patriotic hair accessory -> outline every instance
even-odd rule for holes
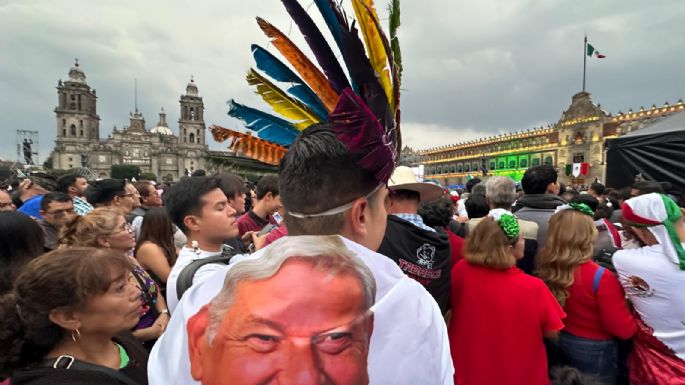
[[[557,207],[555,214],[566,210],[574,210],[582,213],[591,217],[594,217],[594,213],[590,207],[587,204],[583,203],[568,203],[570,204],[565,204]]]
[[[256,132],[258,137],[288,148],[304,130],[315,124],[330,124],[339,141],[345,145],[349,152],[357,157],[359,167],[373,174],[379,185],[386,185],[397,163],[401,149],[400,114],[401,55],[397,33],[400,23],[399,0],[393,0],[389,8],[389,36],[383,30],[372,0],[350,0],[356,18],[348,19],[341,5],[334,0],[313,0],[332,38],[328,40],[298,0],[281,0],[292,21],[298,28],[312,54],[310,58],[285,34],[264,19],[257,18],[257,23],[281,58],[256,44],[251,46],[256,68],[248,71],[246,80],[279,117],[230,100],[228,115],[243,121],[246,127]],[[334,42],[339,54],[333,51],[329,41]]]
[[[664,252],[671,262],[679,265],[681,270],[685,270],[685,250],[675,228],[675,223],[683,216],[681,211],[677,204],[670,198],[664,194],[650,193],[626,200],[622,205],[623,218],[632,226],[639,227],[646,227],[655,237],[659,243],[663,246]]]
[[[506,210],[502,209],[494,209],[489,212],[488,216],[497,222],[502,229],[506,236],[510,239],[517,238],[519,235],[520,231],[518,222],[515,216],[510,212]]]

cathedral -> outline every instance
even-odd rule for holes
[[[192,77],[180,99],[180,115],[178,136],[168,127],[164,110],[159,113],[159,121],[155,127],[147,129],[143,114],[136,109],[130,116],[130,124],[119,130],[115,127],[105,140],[100,138],[100,119],[97,113],[97,101],[96,90],[87,85],[85,73],[76,62],[69,72],[69,79],[65,81],[59,80],[57,88],[58,94],[58,104],[55,109],[57,130],[55,145],[52,155],[53,168],[65,170],[84,167],[92,171],[95,177],[106,178],[110,176],[111,165],[134,165],[139,167],[142,173],[153,173],[161,180],[172,181],[189,172],[205,168],[205,160],[208,150],[205,140],[204,106],[196,85]]]

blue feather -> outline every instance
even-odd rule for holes
[[[341,30],[341,26],[339,16],[333,9],[333,5],[330,0],[314,0],[314,2],[318,8],[324,19],[332,35],[338,46],[338,48],[342,46]]]
[[[281,61],[259,45],[253,44],[251,47],[257,68],[264,72],[276,81],[291,83],[291,85],[286,91],[298,99],[318,115],[321,121],[327,121],[327,111],[319,98],[303,80]]]
[[[233,99],[228,102],[229,106],[228,115],[243,121],[246,127],[257,132],[259,138],[267,140],[283,146],[290,146],[301,132],[289,122],[275,116],[235,102]]]

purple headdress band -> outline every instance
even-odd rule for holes
[[[359,167],[372,173],[380,184],[387,184],[395,166],[396,154],[383,127],[370,109],[358,95],[350,88],[346,88],[342,93],[334,111],[328,116],[337,137],[348,149],[351,154],[363,156],[358,162]]]

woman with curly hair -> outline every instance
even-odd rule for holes
[[[554,338],[563,325],[564,312],[543,282],[537,278],[526,274],[516,267],[516,261],[524,256],[524,241],[516,218],[507,210],[495,209],[473,229],[467,240],[465,259],[459,262],[452,272],[451,301],[453,312],[448,328],[452,357],[455,369],[455,384],[494,385],[506,384],[549,385],[544,337]]]
[[[617,278],[609,271],[600,266],[592,260],[593,244],[597,237],[597,232],[593,219],[593,212],[590,207],[582,203],[572,203],[569,205],[561,206],[550,220],[547,242],[537,258],[537,275],[545,282],[567,314],[564,330],[560,333],[558,345],[570,360],[572,365],[587,374],[594,375],[607,384],[615,383],[617,372],[617,347],[613,338],[627,339],[632,337],[637,329],[636,322],[626,303],[623,290]]]
[[[131,264],[133,274],[142,289],[141,299],[143,303],[139,322],[133,327],[133,336],[144,342],[150,342],[149,347],[165,330],[170,317],[166,304],[158,285],[146,272],[131,255],[135,242],[134,229],[126,220],[121,211],[109,208],[97,208],[83,216],[76,217],[67,227],[62,234],[62,242],[68,246],[80,246],[112,249],[127,256]]]

